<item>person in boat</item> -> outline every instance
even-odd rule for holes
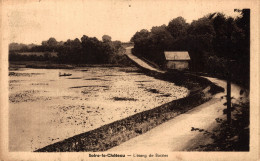
[[[61,74],[61,72],[59,72],[59,76],[71,76],[73,74],[67,73]]]

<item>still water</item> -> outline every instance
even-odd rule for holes
[[[10,151],[33,151],[37,149],[87,131],[92,130],[101,126],[143,111],[151,109],[168,102],[187,96],[189,91],[186,88],[177,86],[169,82],[156,79],[145,75],[139,72],[137,68],[131,67],[83,67],[85,68],[67,69],[41,69],[21,68],[18,70],[9,70],[9,147]],[[69,73],[73,75],[60,77],[58,73]]]

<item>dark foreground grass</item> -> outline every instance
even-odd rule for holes
[[[185,112],[211,99],[211,96],[225,89],[217,86],[206,79],[194,76],[188,75],[179,75],[175,73],[170,74],[170,73],[163,74],[147,71],[143,71],[148,75],[152,76],[156,78],[165,80],[173,82],[176,84],[184,86],[189,88],[191,92],[190,92],[189,96],[181,99],[175,100],[150,110],[139,113],[103,126],[88,132],[80,134],[56,143],[47,146],[37,150],[34,152],[59,152],[82,151],[105,151],[122,143],[130,139],[142,134],[159,125],[175,117],[180,114]]]

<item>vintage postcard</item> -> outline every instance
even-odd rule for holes
[[[1,0],[1,37],[0,41],[1,51],[1,131],[0,160],[151,160],[250,160],[254,161],[259,160],[259,13],[259,0],[215,0],[211,1],[201,0],[182,1],[174,0],[103,0],[99,1],[87,0]]]

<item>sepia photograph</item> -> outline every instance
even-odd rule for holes
[[[258,0],[210,1],[142,0],[110,0],[106,1],[78,0],[53,0],[4,0],[0,2],[2,7],[1,40],[1,154],[4,160],[54,160],[58,158],[64,160],[85,160],[206,160],[211,157],[215,160],[259,160],[259,17]]]

